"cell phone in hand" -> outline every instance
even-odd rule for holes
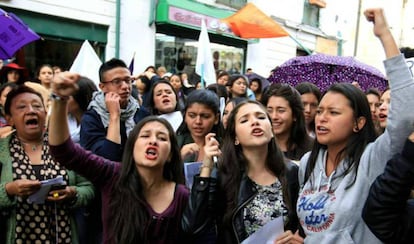
[[[60,190],[65,189],[67,185],[65,184],[60,184],[56,185],[52,185],[50,189],[50,191]]]

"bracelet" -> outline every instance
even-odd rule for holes
[[[200,167],[200,172],[202,169],[203,168],[210,168],[208,169],[213,170],[213,166],[211,165],[202,164]]]
[[[69,96],[60,96],[52,92],[50,95],[50,99],[53,100],[61,101],[65,101],[69,100]]]

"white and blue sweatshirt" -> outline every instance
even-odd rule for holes
[[[391,88],[391,101],[385,133],[368,145],[361,157],[359,167],[343,176],[346,162],[342,161],[328,178],[325,170],[327,150],[320,150],[314,170],[308,180],[304,183],[305,172],[307,163],[310,153],[305,154],[301,159],[299,173],[300,189],[297,205],[297,213],[301,224],[306,234],[305,243],[367,243],[371,244],[382,243],[372,233],[362,219],[361,213],[371,185],[378,175],[382,173],[388,160],[396,153],[401,151],[406,138],[413,131],[414,113],[414,81],[402,55],[385,60],[384,63]],[[355,182],[351,186],[356,170],[357,174]]]

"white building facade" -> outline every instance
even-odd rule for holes
[[[324,1],[310,0],[257,0],[251,1],[265,13],[278,21],[289,33],[291,37],[259,39],[254,41],[241,39],[221,29],[217,21],[234,13],[238,9],[231,7],[243,4],[243,0],[117,0],[24,0],[0,0],[0,7],[7,11],[14,12],[45,39],[42,44],[30,44],[23,53],[17,54],[17,60],[21,59],[29,67],[33,68],[47,62],[68,68],[76,55],[76,50],[85,39],[89,40],[103,61],[115,57],[121,58],[128,64],[135,53],[135,65],[134,74],[140,73],[149,65],[158,66],[162,65],[172,72],[191,72],[195,62],[200,19],[204,18],[210,21],[209,31],[213,49],[216,68],[243,73],[246,68],[252,68],[255,72],[267,77],[271,69],[292,57],[310,52],[321,52],[336,55],[356,56],[360,60],[381,68],[381,46],[373,35],[369,24],[363,19],[362,12],[366,7],[377,5],[386,8],[387,16],[399,16],[390,18],[390,25],[401,46],[410,46],[413,42],[412,16],[407,9],[413,9],[413,1],[372,1],[354,0],[346,1],[328,0]],[[317,21],[312,25],[304,24],[304,21]],[[304,6],[311,6],[311,11]],[[40,48],[44,43],[47,47]]]

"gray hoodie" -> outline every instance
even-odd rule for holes
[[[307,163],[310,153],[303,156],[300,163],[299,178],[301,188],[297,204],[297,212],[302,226],[306,234],[305,243],[381,243],[372,233],[362,219],[361,214],[370,186],[378,175],[383,172],[386,162],[396,153],[401,151],[405,140],[413,130],[414,114],[413,110],[414,106],[414,83],[403,56],[399,55],[384,61],[384,63],[389,80],[391,91],[391,103],[388,115],[387,128],[384,133],[373,142],[368,145],[362,154],[359,167],[343,176],[345,160],[341,162],[333,173],[328,178],[325,171],[326,150],[320,150],[314,170],[306,183],[303,182]],[[354,184],[349,187],[354,178],[355,171],[357,171],[357,176]]]

